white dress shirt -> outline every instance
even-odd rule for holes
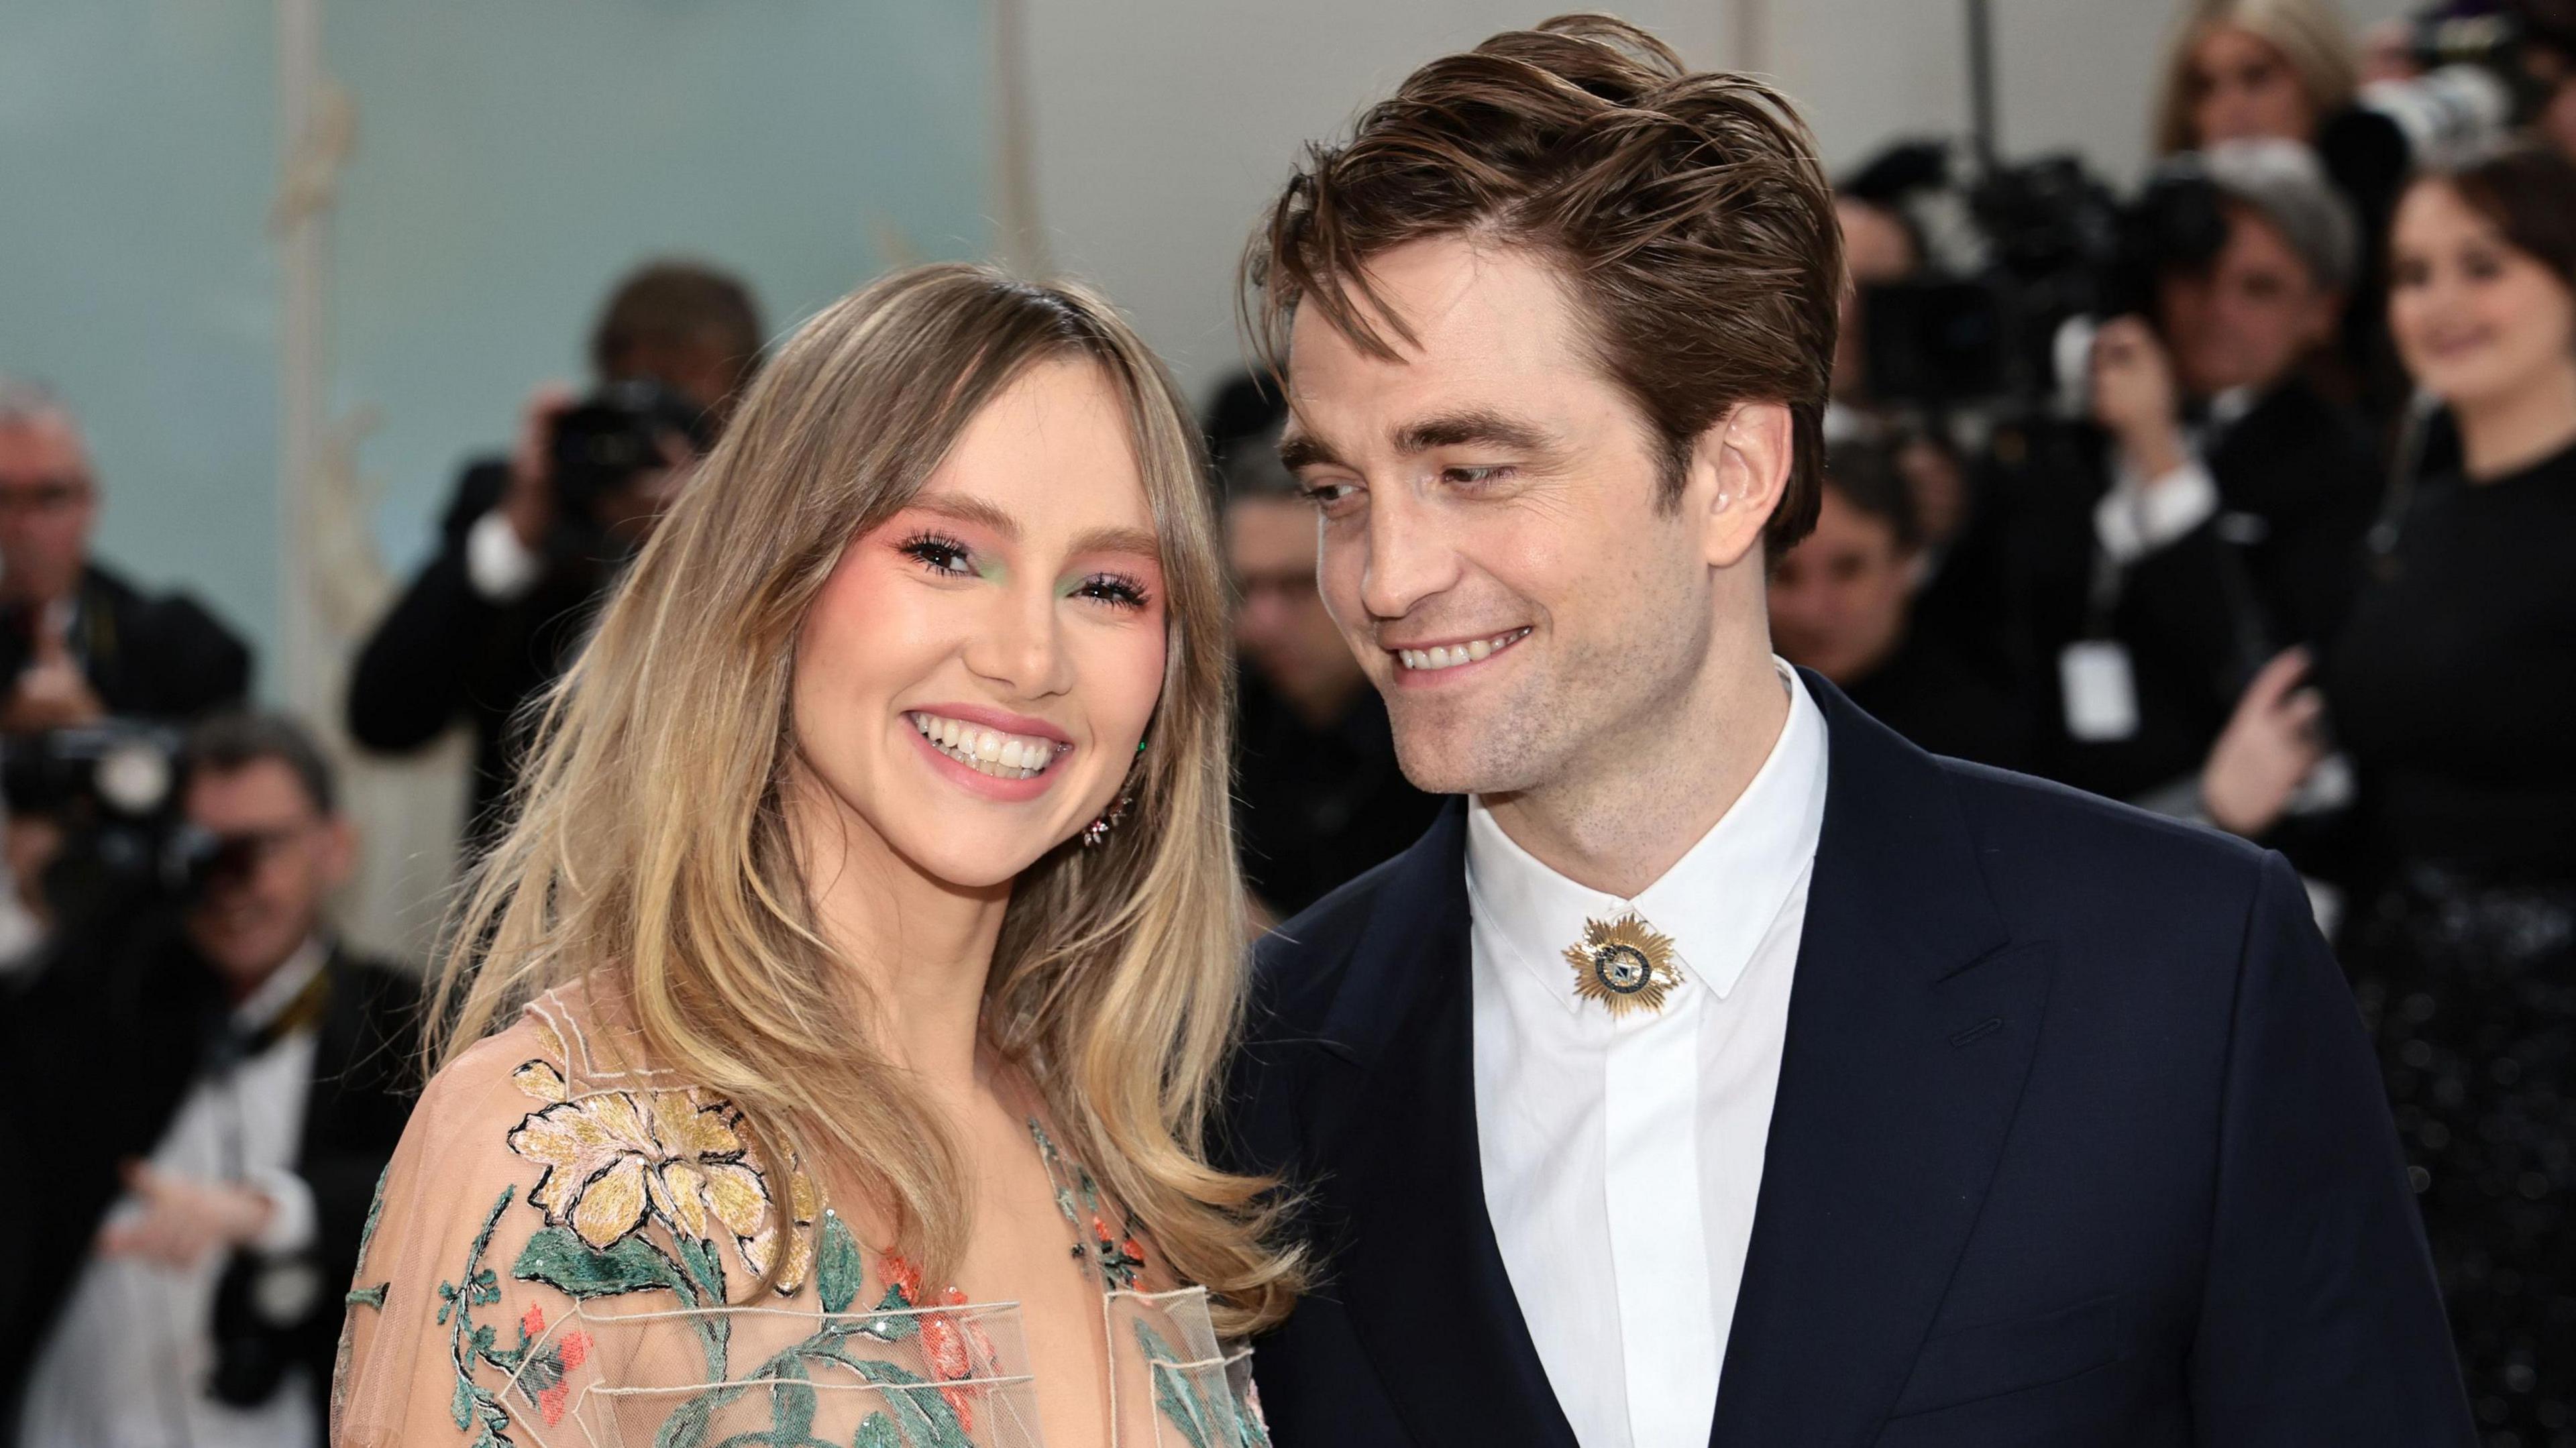
[[[1553,871],[1511,841],[1480,801],[1470,805],[1466,866],[1471,907],[1474,1085],[1484,1194],[1502,1257],[1534,1345],[1576,1438],[1588,1448],[1698,1448],[1706,1443],[1753,1222],[1827,780],[1825,721],[1795,672],[1779,665],[1791,708],[1766,761],[1734,806],[1662,877],[1630,901],[1587,888]],[[1578,995],[1565,948],[1581,943],[1587,919],[1609,923],[1632,911],[1676,943],[1681,980],[1659,1012],[1617,1016]]]
[[[301,1371],[293,1371],[268,1402],[240,1409],[209,1397],[205,1385],[214,1365],[212,1303],[229,1254],[217,1250],[191,1269],[178,1271],[134,1258],[90,1257],[34,1365],[19,1428],[25,1448],[291,1448],[322,1443],[323,1431]],[[310,1245],[317,1226],[310,1188],[293,1173],[318,1041],[310,1026],[287,1033],[221,1075],[202,1075],[192,1084],[150,1160],[159,1170],[205,1180],[237,1179],[268,1194],[275,1210],[255,1249],[280,1254]],[[236,1026],[254,1032],[280,1016],[326,962],[321,942],[309,941],[232,1012]],[[138,1205],[128,1196],[110,1209],[110,1223],[132,1215]]]

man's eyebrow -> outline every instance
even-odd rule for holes
[[[1283,467],[1292,474],[1316,465],[1341,465],[1341,459],[1323,442],[1311,434],[1299,431],[1291,431],[1283,435],[1277,446],[1278,457]]]
[[[1417,419],[1398,428],[1393,438],[1398,453],[1410,455],[1445,447],[1479,444],[1526,452],[1552,451],[1552,437],[1538,428],[1490,410],[1477,409]]]

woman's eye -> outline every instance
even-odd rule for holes
[[[1142,585],[1134,580],[1117,574],[1103,573],[1088,576],[1077,585],[1075,592],[1077,596],[1091,599],[1124,609],[1141,609],[1149,599]]]
[[[919,562],[932,573],[953,577],[971,577],[974,571],[969,550],[961,543],[934,535],[920,535],[901,544],[899,551]]]

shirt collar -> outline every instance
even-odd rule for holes
[[[1724,1000],[1736,985],[1787,898],[1813,859],[1821,831],[1826,779],[1825,721],[1795,670],[1774,659],[1790,701],[1787,719],[1761,768],[1723,817],[1661,877],[1631,900],[1593,889],[1555,872],[1509,838],[1480,800],[1470,801],[1466,859],[1471,905],[1511,948],[1512,967],[1534,973],[1571,1012],[1582,1007],[1562,951],[1581,940],[1587,919],[1613,919],[1631,910],[1675,942],[1686,990],[1701,982]]]
[[[319,936],[310,936],[264,981],[234,1007],[232,1017],[235,1027],[249,1032],[263,1029],[291,1004],[326,962],[326,951]]]

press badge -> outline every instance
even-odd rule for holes
[[[2116,641],[2090,640],[2070,644],[2061,654],[2059,662],[2066,729],[2073,739],[2083,742],[2107,742],[2132,738],[2139,728],[2138,706],[2130,657],[2125,647]]]

